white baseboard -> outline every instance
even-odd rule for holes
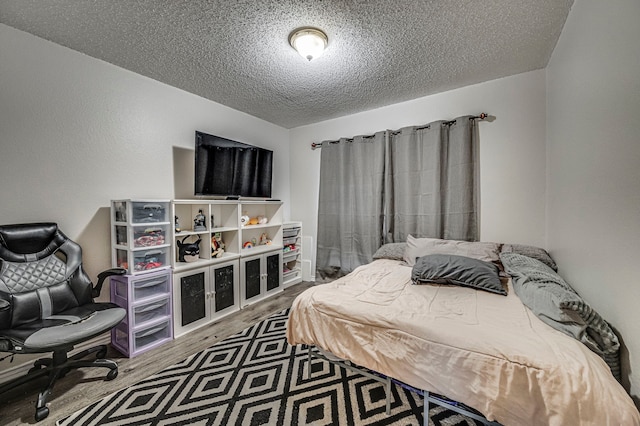
[[[315,272],[313,269],[314,254],[315,248],[313,241],[315,240],[310,236],[303,236],[302,241],[302,277],[304,281],[315,281]]]

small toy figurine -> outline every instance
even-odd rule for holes
[[[175,232],[177,233],[181,232],[180,223],[179,225],[179,220],[178,216],[174,216],[174,222]]]
[[[224,252],[225,245],[223,241],[222,242],[220,233],[215,233],[211,238],[211,251],[212,249],[211,256],[214,258],[218,258],[222,256]]]
[[[203,214],[201,208],[199,211],[196,215],[194,219],[194,231],[204,231],[206,230],[205,217]]]

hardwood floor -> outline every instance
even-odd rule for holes
[[[92,403],[97,401],[118,390],[125,388],[210,346],[283,309],[290,307],[293,299],[300,293],[315,284],[304,282],[288,288],[279,294],[249,306],[210,325],[201,328],[150,351],[131,359],[125,357],[111,347],[107,357],[119,363],[119,375],[114,381],[104,381],[105,370],[96,368],[73,370],[57,382],[49,399],[50,415],[37,425],[54,425],[59,420]],[[43,383],[36,381],[0,396],[0,425],[12,426],[16,425],[35,424],[35,401]]]

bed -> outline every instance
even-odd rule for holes
[[[414,285],[411,277],[415,267],[400,259],[380,258],[331,283],[314,286],[297,297],[292,306],[287,326],[288,343],[315,346],[338,357],[420,389],[442,395],[478,410],[490,421],[497,421],[504,425],[640,425],[640,416],[631,399],[614,377],[608,364],[584,344],[542,321],[515,293],[512,278],[502,278],[506,296],[465,286],[441,284]]]

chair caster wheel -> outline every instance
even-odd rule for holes
[[[104,380],[110,381],[114,379],[118,376],[118,370],[116,369],[112,369],[114,370],[110,370],[106,376],[106,379]]]
[[[102,359],[106,358],[107,354],[107,350],[105,349],[101,350],[96,353],[96,358],[98,359]]]
[[[49,411],[48,407],[42,407],[36,409],[35,420],[39,422],[40,421],[44,419],[49,415]]]

